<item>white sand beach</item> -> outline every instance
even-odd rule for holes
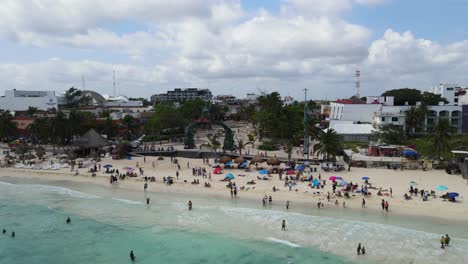
[[[258,172],[253,165],[249,173],[236,168],[228,169],[223,169],[223,173],[218,175],[213,174],[213,168],[203,163],[202,159],[192,159],[178,158],[180,166],[179,179],[171,186],[163,183],[163,177],[176,176],[177,166],[166,157],[162,161],[155,157],[146,157],[146,163],[143,157],[133,157],[132,160],[113,160],[105,157],[100,163],[101,165],[110,164],[122,173],[124,167],[136,167],[137,162],[144,171],[144,176],[156,176],[156,182],[149,182],[148,192],[172,192],[186,194],[188,201],[191,194],[201,194],[230,199],[230,189],[226,187],[227,182],[222,180],[226,174],[231,173],[235,176],[234,181],[238,188],[245,187],[239,190],[238,195],[239,199],[249,199],[261,201],[265,195],[272,196],[276,204],[290,202],[292,206],[299,203],[315,210],[320,200],[325,206],[320,210],[332,210],[337,207],[342,207],[343,200],[346,204],[346,210],[363,210],[381,212],[381,198],[389,202],[389,214],[430,217],[455,221],[468,221],[468,205],[466,201],[468,194],[468,183],[458,175],[449,175],[442,171],[434,170],[428,171],[406,170],[402,171],[398,170],[354,168],[350,171],[334,172],[323,172],[317,165],[318,171],[311,174],[316,179],[320,174],[322,179],[326,179],[327,183],[324,189],[313,189],[308,186],[309,182],[300,182],[290,191],[279,178],[278,174],[271,174],[268,180],[257,180]],[[92,177],[87,168],[78,169],[78,177],[68,167],[54,170],[13,168],[1,168],[0,176],[27,178],[38,178],[50,180],[64,180],[80,182],[90,182],[104,186],[109,185],[109,174],[104,173],[104,168],[97,172],[96,177]],[[340,176],[348,182],[358,183],[360,187],[363,183],[362,177],[366,176],[370,178],[369,182],[375,187],[384,190],[393,189],[393,197],[376,195],[377,189],[370,190],[373,195],[366,197],[366,208],[361,208],[362,194],[355,194],[349,199],[332,196],[330,202],[327,201],[327,192],[332,192],[332,185],[328,178],[333,175]],[[449,202],[439,198],[431,198],[427,201],[423,201],[419,195],[409,200],[404,200],[403,195],[408,192],[411,182],[415,182],[418,189],[435,190],[438,185],[448,186],[448,192],[456,192],[460,194],[456,202]],[[142,176],[117,181],[119,188],[143,191],[144,180]],[[206,168],[207,173],[211,173],[211,180],[196,176],[192,176],[192,167],[199,167]],[[198,179],[201,184],[190,184],[194,179]],[[204,188],[204,182],[209,182],[212,187]],[[255,185],[245,184],[252,180],[256,181]],[[436,191],[437,196],[447,191]],[[262,163],[264,169],[269,169],[268,165]],[[213,165],[213,159],[209,159],[210,164]],[[273,187],[279,189],[273,193]],[[334,205],[337,198],[339,205]],[[92,161],[83,161],[88,164]]]

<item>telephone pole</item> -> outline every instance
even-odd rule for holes
[[[305,154],[308,160],[309,158],[309,149],[308,140],[307,121],[307,88],[306,88],[302,91],[304,91],[304,156]]]

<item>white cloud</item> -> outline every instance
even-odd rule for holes
[[[354,5],[375,5],[389,2],[385,0],[338,0],[334,1],[298,0],[281,0],[283,11],[276,15],[262,9],[246,13],[238,0],[151,1],[137,0],[131,1],[117,0],[111,5],[105,0],[38,0],[34,1],[18,0],[5,0],[0,7],[0,38],[12,40],[22,44],[48,48],[65,47],[71,52],[78,50],[94,51],[86,54],[120,52],[128,56],[128,61],[115,64],[107,57],[107,62],[99,61],[95,58],[72,60],[53,59],[41,62],[0,64],[1,89],[22,88],[37,89],[38,84],[45,89],[63,90],[73,85],[80,87],[82,73],[86,75],[87,87],[106,93],[112,91],[112,70],[116,69],[118,87],[129,89],[127,95],[146,95],[177,86],[192,86],[209,87],[215,91],[240,95],[256,87],[277,89],[286,94],[299,96],[301,92],[297,87],[313,87],[313,93],[324,98],[326,93],[349,97],[353,92],[353,75],[356,68],[361,68],[363,93],[378,94],[384,89],[411,86],[423,88],[443,80],[463,83],[468,67],[468,40],[445,45],[429,40],[415,37],[411,32],[396,32],[388,29],[379,39],[371,41],[369,29],[361,25],[352,24],[343,19],[342,13],[352,9]],[[112,23],[143,23],[137,30],[129,30],[122,33],[112,31]]]
[[[379,5],[384,4],[389,2],[391,0],[354,0],[357,4],[364,5]]]
[[[122,21],[135,21],[139,22],[164,21],[175,21],[182,18],[189,17],[204,17],[210,15],[210,8],[214,0],[192,0],[188,1],[182,0],[153,0],[149,1],[145,0],[112,0],[114,1],[103,0],[4,0],[0,6],[0,32],[12,38],[15,38],[17,32],[33,32],[46,35],[72,35],[86,32],[86,30],[104,25],[110,25],[115,22]]]

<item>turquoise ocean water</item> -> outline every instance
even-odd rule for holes
[[[129,252],[133,249],[137,257],[136,263],[339,263],[439,263],[444,260],[453,263],[466,263],[468,244],[468,228],[462,223],[451,224],[444,227],[443,223],[409,219],[395,219],[364,215],[342,215],[338,212],[322,215],[302,209],[290,212],[275,208],[265,209],[241,200],[224,200],[198,196],[189,198],[194,202],[194,210],[190,212],[186,209],[187,195],[177,194],[140,193],[121,190],[117,187],[101,187],[64,181],[47,182],[39,180],[29,181],[19,181],[12,178],[0,178],[0,229],[6,228],[7,235],[0,235],[0,263],[130,263]],[[454,240],[450,249],[443,251],[438,248],[437,237],[441,231],[450,230]],[[361,258],[355,257],[355,247],[359,241],[366,245],[368,256]],[[288,219],[288,232],[280,231],[281,219]],[[152,198],[149,206],[143,203],[145,196]],[[69,226],[64,221],[70,215],[72,222]],[[9,237],[12,230],[17,234],[15,238]]]

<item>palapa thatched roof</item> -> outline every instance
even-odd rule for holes
[[[277,166],[281,164],[280,160],[279,160],[275,157],[270,157],[267,161],[267,163],[268,165]]]
[[[234,163],[239,164],[241,164],[245,162],[247,160],[241,156],[238,157],[234,159]]]
[[[222,157],[218,160],[220,164],[221,163],[225,164],[233,160],[232,159],[232,158],[228,156],[222,156]]]
[[[251,163],[255,163],[253,164],[257,163],[261,163],[265,161],[261,158],[261,157],[257,155],[257,156],[254,157],[251,161]]]
[[[99,148],[101,147],[110,145],[110,142],[105,138],[93,129],[92,128],[81,137],[75,141],[76,145],[77,145],[82,148]]]

